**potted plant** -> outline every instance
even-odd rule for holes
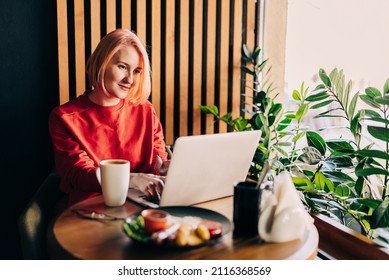
[[[202,112],[213,115],[217,121],[227,122],[231,130],[238,131],[256,129],[262,130],[263,138],[259,144],[248,176],[253,179],[257,178],[265,161],[271,157],[275,162],[274,167],[275,172],[289,171],[296,187],[303,195],[303,202],[311,213],[319,213],[348,227],[359,232],[383,246],[389,246],[388,230],[389,224],[389,78],[384,84],[382,91],[372,87],[366,88],[363,94],[357,93],[353,94],[351,81],[346,83],[343,70],[333,69],[328,75],[324,69],[319,70],[320,81],[312,91],[302,83],[300,90],[293,90],[292,97],[296,105],[294,110],[286,110],[280,103],[276,103],[270,95],[272,88],[261,85],[260,78],[267,60],[262,59],[261,51],[258,47],[252,52],[244,45],[242,71],[253,78],[245,81],[246,87],[252,88],[253,94],[252,99],[243,110],[248,117],[241,116],[232,120],[231,113],[220,117],[217,106],[200,106]],[[329,118],[341,121],[337,129],[348,132],[336,138],[326,139],[322,136],[327,128],[309,127],[304,122],[309,112],[316,118]],[[368,107],[363,109],[362,102]]]

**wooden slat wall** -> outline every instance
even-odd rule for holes
[[[174,107],[175,79],[175,65],[176,61],[175,52],[175,43],[176,39],[175,34],[175,0],[166,0],[166,23],[165,32],[160,32],[165,35],[165,47],[161,46],[161,48],[165,52],[161,54],[165,56],[165,68],[163,69],[165,78],[164,77],[165,86],[164,90],[165,104],[164,108],[160,108],[161,111],[164,110],[164,112],[161,116],[165,116],[164,121],[165,137],[167,143],[172,143],[173,141],[175,117]],[[154,30],[154,32],[158,32],[158,30]]]
[[[232,112],[234,117],[241,115],[241,110],[244,106],[241,93],[245,90],[241,82],[241,60],[242,44],[246,43],[253,49],[255,42],[256,0],[75,0],[57,0],[58,34],[59,94],[61,104],[82,94],[89,86],[86,81],[85,70],[86,59],[95,48],[102,36],[115,29],[121,27],[133,30],[141,38],[150,54],[152,71],[152,93],[150,99],[161,119],[165,132],[166,143],[172,144],[178,136],[222,132],[228,131],[226,125],[214,122],[213,118],[200,113],[198,105],[218,105],[221,114]],[[250,96],[252,92],[245,92]]]
[[[179,104],[179,135],[188,135],[188,111],[189,77],[189,67],[188,69],[189,61],[189,17],[190,5],[189,0],[182,0],[180,3],[180,31],[179,35],[180,39],[180,62],[179,67],[180,71],[179,96],[180,103]]]
[[[247,34],[246,35],[246,43],[252,51],[255,45],[255,31],[254,33],[255,27],[255,13],[247,13],[247,18],[246,25],[247,23],[246,30]],[[253,100],[249,98],[253,96],[253,91],[249,88],[246,87],[244,90],[246,95],[245,101],[246,99],[249,103]],[[247,4],[247,10],[249,11],[256,10],[255,5],[256,4],[252,2],[254,1],[248,1]],[[253,81],[252,76],[245,74],[245,80],[248,81]],[[250,105],[249,104],[248,109],[252,109]],[[250,115],[246,115],[246,117],[250,118]]]
[[[215,83],[212,81],[215,81],[215,72],[216,50],[216,21],[214,20],[217,16],[217,0],[209,0],[207,4],[207,31],[208,29],[206,40],[207,40],[206,49],[206,53],[207,57],[206,62],[206,71],[207,75],[206,90],[206,100],[203,105],[213,106],[215,103]],[[205,132],[209,134],[214,132],[214,118],[210,115],[206,115],[205,124]]]

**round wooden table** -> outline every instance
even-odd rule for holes
[[[205,260],[209,259],[230,260],[234,259],[243,260],[264,259],[269,260],[292,259],[315,259],[317,255],[319,236],[316,228],[313,224],[301,239],[283,243],[265,243],[258,237],[234,239],[231,233],[225,235],[214,244],[193,249],[180,249],[176,250],[159,248],[151,246],[147,246],[132,241],[122,230],[122,220],[101,222],[100,221],[84,219],[77,216],[71,209],[79,208],[93,210],[106,213],[118,217],[125,218],[142,210],[141,206],[128,201],[121,207],[105,207],[102,196],[94,198],[81,202],[69,208],[58,216],[54,221],[48,232],[48,246],[51,259],[89,259],[96,260],[143,259],[192,259]],[[221,213],[232,221],[233,197],[228,197],[200,204],[195,206],[209,209]]]

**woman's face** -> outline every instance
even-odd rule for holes
[[[105,73],[104,82],[106,90],[104,103],[108,104],[112,104],[117,103],[121,99],[126,98],[132,89],[137,87],[142,69],[140,62],[140,56],[134,47],[130,46],[124,46],[116,53],[107,65]]]

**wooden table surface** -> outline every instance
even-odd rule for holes
[[[121,207],[105,207],[102,196],[94,198],[81,202],[67,209],[56,218],[48,232],[48,246],[51,259],[81,259],[104,260],[133,259],[198,259],[202,260],[213,259],[227,260],[236,259],[242,260],[265,259],[269,260],[290,259],[316,259],[319,239],[317,230],[314,224],[301,239],[283,243],[264,243],[259,237],[245,238],[233,238],[232,232],[223,236],[217,243],[193,249],[180,249],[176,250],[143,245],[132,241],[123,231],[121,220],[116,221],[102,222],[80,218],[71,209],[79,208],[93,210],[124,218],[143,210],[141,206],[128,201]],[[219,212],[232,221],[233,197],[228,197],[195,205],[204,208]]]

